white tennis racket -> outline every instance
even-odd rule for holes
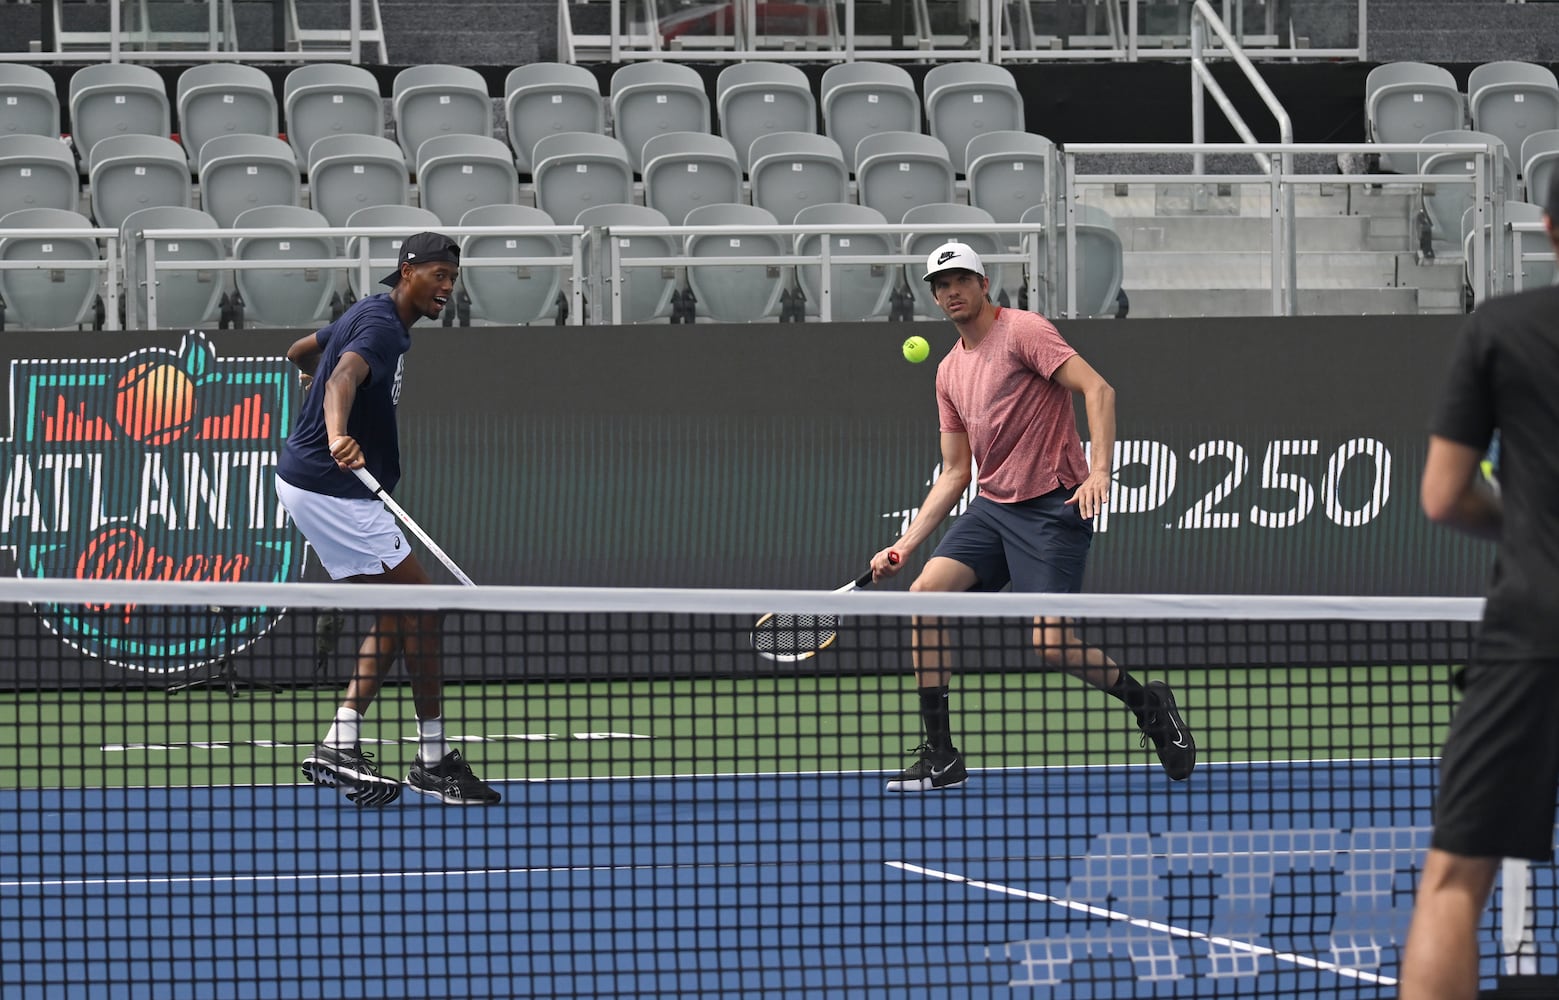
[[[466,586],[476,585],[447,554],[438,546],[388,493],[371,473],[365,467],[352,470],[359,480],[382,501],[403,526],[428,548],[459,582]]]

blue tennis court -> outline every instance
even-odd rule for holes
[[[1132,765],[979,770],[966,788],[932,796],[890,796],[876,771],[507,782],[501,807],[461,810],[405,799],[383,810],[360,810],[310,785],[14,791],[0,793],[0,810],[20,825],[0,833],[0,936],[5,998],[536,997],[1081,997],[1392,996],[1398,948],[1408,923],[1415,868],[1427,846],[1432,760],[1333,761],[1204,765],[1186,785],[1170,785],[1157,767]]]

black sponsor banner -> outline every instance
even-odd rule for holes
[[[478,582],[547,585],[823,588],[836,585],[897,536],[939,469],[934,363],[955,344],[950,325],[914,324],[478,329],[417,328],[405,372],[400,414],[405,474],[396,497]],[[1097,523],[1087,589],[1112,592],[1410,595],[1479,594],[1491,550],[1427,523],[1416,505],[1427,423],[1459,321],[1454,316],[1063,322],[1062,332],[1116,388],[1119,421],[1112,500]],[[8,334],[0,351],[9,372],[10,433],[0,445],[0,532],[15,570],[27,575],[269,580],[319,574],[270,492],[275,457],[301,398],[282,357],[295,333],[217,331],[193,334]],[[18,666],[17,684],[169,683],[232,654],[251,675],[294,682],[314,680],[313,616],[77,614],[46,608],[5,615],[0,658]],[[451,654],[450,674],[635,670],[631,650],[570,657],[547,652],[545,621],[515,618],[506,661]],[[750,659],[741,649],[682,659],[678,669],[727,670]],[[910,331],[932,340],[932,361],[912,366],[898,348]],[[883,666],[902,668],[896,642],[884,641]],[[903,587],[930,551],[911,556]],[[872,669],[877,655],[849,659]]]

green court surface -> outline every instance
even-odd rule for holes
[[[444,711],[448,733],[490,780],[898,769],[920,737],[911,677],[799,675],[734,679],[548,682],[523,685],[450,685]],[[247,691],[235,700],[219,690],[167,694],[155,688],[0,693],[0,762],[11,788],[121,787],[299,783],[297,762],[323,733],[340,695],[337,689],[299,688],[278,693]],[[1145,671],[1171,684],[1198,743],[1201,763],[1435,756],[1451,710],[1448,667],[1304,668]],[[1024,673],[970,674],[956,678],[953,697],[955,733],[973,768],[1152,763],[1152,752],[1140,749],[1132,718],[1119,703],[1073,678],[1038,670]],[[392,771],[410,762],[414,751],[410,689],[387,685],[364,726],[365,745]]]

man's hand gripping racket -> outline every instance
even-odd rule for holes
[[[838,615],[822,614],[767,613],[758,619],[751,630],[750,639],[754,650],[762,656],[773,661],[789,663],[808,659],[833,645],[838,637]],[[849,593],[871,586],[875,572],[869,568],[863,575],[836,589],[833,593]],[[898,553],[889,551],[888,561],[897,565],[899,559]]]

